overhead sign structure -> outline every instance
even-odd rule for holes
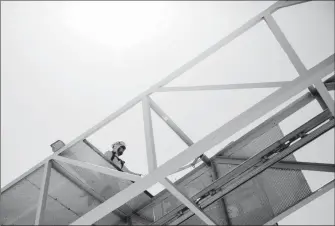
[[[229,224],[236,225],[253,223],[273,225],[296,210],[334,188],[334,180],[312,193],[300,170],[310,170],[334,173],[334,164],[326,164],[306,162],[297,162],[292,155],[295,151],[334,128],[334,101],[327,90],[334,90],[334,75],[324,81],[324,77],[334,72],[334,54],[307,71],[271,14],[281,8],[301,3],[305,1],[278,1],[242,26],[141,94],[66,145],[59,141],[53,145],[54,153],[1,190],[0,221],[2,225],[25,224],[70,224],[74,225],[167,224]],[[264,20],[300,76],[291,81],[241,84],[233,84],[187,87],[166,87],[167,84],[260,22]],[[279,89],[197,142],[193,142],[149,96],[155,92],[237,89],[279,87]],[[124,172],[112,163],[87,140],[90,136],[141,101],[142,102],[148,164],[148,174],[142,177]],[[154,110],[189,147],[179,154],[158,167],[156,160],[155,147],[150,109]],[[324,111],[284,137],[278,124],[315,99],[320,103]],[[278,107],[306,89],[308,92],[279,111],[234,142],[210,159],[204,153]],[[205,162],[174,184],[166,177],[188,167],[187,163],[200,159]],[[145,190],[157,183],[161,183],[167,189],[154,197]]]

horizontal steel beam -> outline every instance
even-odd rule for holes
[[[113,169],[97,165],[86,162],[84,162],[67,158],[65,158],[60,156],[56,156],[53,158],[56,162],[57,161],[69,164],[75,166],[87,169],[101,173],[107,175],[123,179],[128,180],[135,181],[137,181],[142,178],[141,177],[131,174],[123,172],[118,171]]]
[[[59,173],[65,177],[79,188],[86,192],[97,200],[101,203],[102,203],[107,200],[97,192],[81,177],[69,166],[64,163],[53,161],[53,168]],[[124,223],[126,221],[126,217],[130,214],[127,214],[120,209],[116,209],[113,214],[117,215]],[[152,223],[152,222],[145,219],[139,215],[135,213],[133,213],[132,218],[133,216],[133,219],[140,222],[144,224],[148,224]],[[131,211],[129,207],[122,207],[124,208],[128,208],[124,211],[128,212]]]
[[[316,191],[314,192],[309,196],[298,202],[298,203],[291,207],[286,210],[263,225],[273,225],[293,213],[299,209],[304,206],[323,195],[332,189],[334,189],[334,186],[335,182],[333,179],[332,181],[328,183]]]
[[[68,170],[70,166],[69,166],[65,168],[64,166],[66,166],[63,162],[63,165],[61,162],[53,161],[53,168],[59,173],[67,179],[74,184],[80,189],[81,189],[89,194],[101,203],[103,203],[106,199],[104,198],[89,185],[88,185],[86,181],[77,175],[74,175],[72,169],[70,173],[70,171]]]
[[[335,164],[318,163],[308,162],[304,162],[286,161],[282,161],[273,165],[272,168],[282,169],[293,170],[306,170],[311,171],[330,172],[335,172]],[[224,164],[239,165],[248,160],[246,159],[248,158],[229,158],[221,156],[217,156],[214,161],[218,164]]]
[[[290,61],[293,65],[300,76],[306,76],[308,75],[308,71],[307,69],[293,48],[275,20],[271,14],[264,15],[264,19],[269,28],[288,57]],[[317,98],[318,101],[320,105],[323,109],[329,108],[331,111],[334,116],[334,109],[330,104],[330,100],[331,98],[328,92],[325,92],[325,88],[322,83],[322,85],[320,85],[321,81],[316,81],[315,86],[320,95]],[[312,92],[313,88],[312,86],[308,88]]]
[[[59,173],[75,185],[80,189],[86,192],[98,201],[98,202],[102,203],[107,200],[97,192],[82,178],[77,174],[74,174],[74,171],[69,169],[70,166],[66,167],[66,165],[56,161],[53,161],[53,168]],[[114,210],[114,214],[118,216],[123,221],[125,221],[127,214],[126,214],[119,209]]]
[[[298,150],[300,148],[317,138],[331,129],[333,129],[335,124],[333,119],[328,122],[320,127],[319,127],[313,131],[307,136],[302,138],[281,152],[273,156],[269,159],[263,164],[255,169],[251,173],[247,172],[244,174],[242,174],[239,178],[233,179],[237,181],[239,185],[248,180],[253,178],[261,173],[265,170],[270,167],[277,162]],[[210,198],[212,202],[213,201],[226,194],[232,190],[227,190],[227,191],[217,195]]]
[[[58,155],[69,148],[81,141],[82,141],[97,131],[122,114],[141,101],[145,96],[149,95],[154,92],[159,88],[167,84],[188,70],[194,67],[198,63],[205,59],[209,56],[214,53],[221,48],[226,45],[261,21],[266,14],[274,12],[281,8],[296,4],[303,3],[307,1],[278,1],[272,5],[268,8],[231,33],[203,52],[199,55],[180,67],[165,78],[148,89],[127,103],[122,107],[91,128],[86,131],[56,152],[54,156]],[[10,183],[1,189],[1,193],[7,189],[15,184],[23,178],[35,171],[38,168],[45,164],[44,163],[52,158],[52,156],[46,158]],[[315,68],[317,72],[320,69]],[[310,74],[314,74],[314,72]]]
[[[333,118],[332,120],[312,131],[309,135],[302,138],[287,148],[277,154],[273,156],[257,168],[248,170],[243,173],[227,183],[218,189],[216,188],[217,193],[215,195],[211,196],[200,203],[200,207],[203,209],[207,207],[216,201],[246,182],[251,179],[258,175],[277,162],[284,158],[293,153],[297,150],[315,139],[331,129],[334,128],[335,123]],[[183,222],[192,216],[194,214],[188,210],[183,216],[177,219],[170,224],[173,225],[177,225]]]
[[[231,33],[191,60],[186,63],[159,82],[152,86],[147,90],[142,93],[127,103],[122,107],[88,130],[76,138],[58,151],[57,151],[56,155],[71,147],[94,133],[122,114],[141,101],[144,97],[149,95],[154,92],[156,92],[158,88],[164,86],[185,72],[192,68],[197,64],[205,59],[209,56],[216,52],[221,48],[229,43],[239,36],[241,35],[260,22],[266,14],[274,12],[279,9],[290,5],[291,4],[287,2],[278,1],[265,10]],[[297,1],[296,5],[297,3],[303,3],[303,1]]]
[[[315,98],[311,95],[313,94],[308,93],[293,102],[270,118],[265,121],[255,128],[234,142],[228,147],[224,148],[223,150],[225,157],[230,155],[237,150],[238,150],[247,144],[252,140],[255,139],[291,115],[301,108],[305,106]],[[310,74],[314,74],[323,70],[324,76],[325,76],[334,71],[334,54],[333,54],[312,68],[307,72]]]
[[[284,5],[279,8],[283,8],[299,4],[304,3],[311,1],[312,0],[297,1],[285,0],[281,2],[285,2],[285,4],[282,4]]]
[[[263,161],[263,157],[271,153],[280,146],[285,144],[296,137],[298,135],[303,133],[304,134],[313,129],[327,120],[331,117],[330,111],[326,110],[310,120],[281,139],[279,141],[275,142],[263,150],[251,157],[246,161],[242,164],[228,172],[227,174],[216,181],[205,189],[200,192],[196,195],[196,199],[200,197],[211,190],[217,187],[221,184],[225,184],[238,175],[242,174],[248,170],[251,169]]]
[[[284,144],[288,141],[292,139],[299,134],[305,131],[309,131],[326,120],[330,117],[329,111],[325,111],[305,124],[276,142],[271,145],[250,158],[242,164],[235,168],[231,170],[223,176],[214,182],[192,197],[192,200],[196,200],[200,199],[208,194],[212,190],[214,190],[223,185],[227,184],[232,181],[236,177],[241,175],[256,166],[257,164],[262,162],[263,157],[267,155],[277,148],[282,144]],[[175,216],[177,212],[183,209],[182,204],[180,206],[171,211],[160,219],[155,222],[155,224],[161,225],[166,223],[168,219],[169,219],[173,216]]]
[[[164,86],[185,72],[192,68],[197,64],[205,59],[232,41],[236,38],[241,35],[260,22],[263,18],[266,15],[274,12],[281,8],[290,6],[296,4],[304,3],[306,1],[298,1],[288,2],[278,1],[251,19],[243,25],[225,37],[200,54],[196,57],[186,63],[163,79],[127,103],[122,107],[118,110],[110,115],[100,122],[79,136],[57,152],[56,155],[71,147],[75,144],[81,141],[91,135],[95,132],[103,127],[138,103],[146,96],[150,95],[151,93],[156,92],[158,88]]]
[[[165,187],[165,188],[181,202],[186,206],[195,214],[205,223],[209,225],[217,225],[211,218],[200,209],[196,205],[196,204],[181,192],[178,188],[174,186],[172,182],[171,183],[168,179],[164,179],[159,182]]]
[[[297,99],[280,111],[272,116],[261,124],[253,129],[231,144],[226,147],[222,150],[216,155],[211,158],[213,162],[217,156],[221,156],[221,152],[227,151],[233,148],[232,152],[246,145],[259,136],[269,130],[280,122],[294,113],[308,104],[316,98],[308,91],[306,94]],[[190,175],[187,174],[176,182],[176,183],[180,182]],[[187,165],[179,169],[179,171],[190,167],[190,165]],[[203,165],[200,166],[195,169],[199,169],[199,167],[203,167]]]
[[[202,161],[200,158],[196,158],[193,162],[182,167],[181,167],[173,173],[171,174],[174,174],[182,171],[191,167],[196,166],[194,165]]]
[[[283,109],[249,132],[240,138],[236,141],[232,142],[233,143],[222,150],[227,155],[232,152],[241,148],[247,144],[254,139],[260,136],[274,126],[279,124],[282,121],[300,109],[308,104],[315,99],[315,93],[311,94],[312,93],[307,93],[302,96]],[[325,85],[328,90],[335,90],[335,82],[332,82],[332,80],[328,79],[325,84]],[[176,173],[186,169],[201,161],[197,160],[196,162],[182,167],[174,173]],[[169,118],[164,113],[157,111],[156,112],[162,119],[168,122]],[[160,107],[154,102],[153,110],[158,109],[155,107]],[[189,138],[185,135],[180,135],[180,137],[184,137],[182,139],[186,136],[186,140]],[[193,142],[189,139],[188,143],[193,145]]]
[[[279,82],[274,82],[254,83],[234,84],[213,85],[197,86],[174,87],[163,87],[159,88],[156,92],[161,92],[180,91],[200,91],[221,90],[225,90],[240,89],[244,89],[265,88],[274,88],[281,87],[289,83],[291,81],[283,81]]]
[[[334,55],[319,64],[324,66],[317,72],[304,77],[300,76],[287,85],[274,92],[239,115],[202,139],[188,148],[159,167],[154,171],[132,185],[128,187],[105,202],[89,212],[74,222],[72,224],[92,224],[123,204],[138,195],[144,190],[171,174],[190,161],[221,142],[271,111],[292,97],[298,94],[316,81],[327,75],[334,70]]]
[[[284,109],[287,109],[280,114],[277,114],[270,119],[271,120],[267,120],[269,125],[273,123],[277,123],[281,120],[289,115],[307,104],[311,101],[313,100],[313,95],[312,97],[310,93],[308,93],[306,94],[294,102],[293,101],[292,106],[289,106]],[[328,89],[330,89],[334,88],[334,83],[330,83],[333,81],[328,81],[330,79],[326,79],[328,83],[325,84]],[[41,163],[30,170],[30,173],[39,168],[36,167],[38,167],[44,162],[41,162]],[[12,183],[8,185],[4,188],[1,190],[5,190],[4,191],[12,185],[16,183],[15,182],[14,180]],[[245,137],[244,136],[242,140],[249,140]],[[256,131],[260,131],[258,129],[258,127]],[[17,182],[19,178],[17,178],[16,181]],[[53,164],[56,169],[55,165],[57,164]],[[28,173],[24,173],[27,175],[28,175]]]
[[[221,154],[219,155],[225,156],[229,156],[238,150],[239,150],[248,144],[255,139],[267,132],[272,128],[277,125],[285,119],[292,115],[299,110],[307,105],[315,99],[311,93],[307,93],[294,101],[286,107],[278,112],[274,115],[244,135],[221,150]]]

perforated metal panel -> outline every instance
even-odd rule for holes
[[[243,184],[233,191],[224,196],[224,199],[227,205],[231,223],[235,225],[257,225],[265,223],[289,207],[311,194],[310,188],[301,171],[297,170],[268,169],[248,182]],[[278,125],[269,130],[269,131],[234,153],[230,157],[248,158],[256,154],[284,136]],[[220,177],[224,175],[229,171],[236,167],[228,164],[218,164]],[[294,155],[290,155],[284,159],[286,160],[295,161]]]
[[[227,224],[228,220],[225,213],[228,212],[230,223],[234,225],[260,225],[265,223],[285,209],[311,194],[309,187],[301,171],[292,170],[269,169],[227,194],[222,198],[227,208],[225,211],[220,199],[203,210],[219,225]],[[203,165],[202,169],[195,170],[175,183],[184,193],[190,197],[194,195],[212,183],[211,170]],[[263,150],[270,145],[283,137],[280,127],[276,126],[256,139],[235,152],[231,157],[248,158]],[[141,214],[146,214],[157,220],[165,213],[161,208],[162,201],[157,202],[153,205],[149,205],[140,211]],[[225,164],[217,164],[218,177],[222,177],[237,166]],[[182,225],[205,224],[195,215],[180,224]],[[164,196],[164,202],[174,199],[171,193],[167,198],[166,192],[162,192],[155,197],[156,200],[160,200],[159,196]],[[295,157],[291,155],[285,159],[295,161]],[[178,203],[169,202],[176,208]]]
[[[225,213],[228,212],[230,222],[234,225],[256,225],[263,224],[300,200],[312,193],[302,173],[297,170],[268,169],[223,197],[227,210],[218,200],[203,210],[218,224],[227,224],[228,220]],[[100,204],[97,200],[57,172],[52,168],[44,224],[68,224]],[[14,223],[19,224],[33,224],[35,217],[37,200],[44,168],[40,168],[12,187],[1,195],[0,213],[2,224]],[[179,206],[181,202],[167,191],[162,191],[152,201],[150,196],[143,193],[118,208],[125,214],[131,214],[135,211],[148,220],[155,221]],[[64,164],[69,172],[87,183],[91,188],[106,200],[132,184],[132,182],[120,179],[82,168]],[[175,184],[186,196],[191,197],[212,183],[212,174],[210,168],[203,166],[186,175]],[[269,131],[234,153],[231,157],[242,157],[247,158],[255,154],[283,137],[279,127],[275,127]],[[79,143],[69,150],[62,153],[64,157],[85,161],[98,165],[114,168],[92,148],[92,144],[88,145],[84,141]],[[112,213],[95,223],[99,225],[126,224],[121,218]],[[217,164],[218,177],[223,176],[237,165]],[[198,224],[204,224],[197,216],[193,216],[181,224],[185,225]],[[288,156],[287,160],[295,160],[293,156]]]
[[[267,195],[270,204],[275,215],[277,215],[297,202],[311,194],[310,188],[303,175],[300,171],[290,170],[268,169],[257,177],[258,182],[260,183],[262,188]]]

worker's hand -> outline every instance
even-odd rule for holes
[[[197,157],[191,164],[191,165],[194,169],[196,164],[197,164],[198,160],[200,157]]]

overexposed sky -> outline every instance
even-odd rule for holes
[[[231,2],[226,1],[164,2],[55,2],[1,2],[1,188],[52,153],[49,145],[59,138],[67,143],[131,99],[207,48],[273,3],[269,1]],[[290,80],[298,76],[296,72],[265,23],[262,22],[167,86],[179,86]],[[195,142],[203,137],[275,90],[271,89],[156,93],[151,96],[162,108],[185,132]],[[310,68],[322,60],[334,53],[334,1],[319,1],[306,3],[281,10],[273,15],[306,67]],[[135,107],[88,139],[104,153],[115,140],[123,140],[129,145],[124,158],[129,169],[143,174],[147,173],[141,104]],[[187,147],[153,112],[153,123],[158,164],[162,164]],[[334,163],[334,129],[297,153],[297,160]],[[289,132],[319,112],[321,108],[314,102],[281,124],[284,134]],[[317,207],[318,215],[324,214],[325,223],[334,223],[332,212],[334,205],[333,199],[327,198],[324,207]],[[322,185],[332,179],[335,175],[316,176],[307,171],[306,176],[313,188]],[[311,206],[297,217],[286,218],[287,224],[308,219],[300,217],[316,208]],[[322,149],[323,154],[315,154],[315,149]],[[334,189],[327,196],[334,197]]]

